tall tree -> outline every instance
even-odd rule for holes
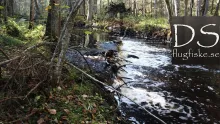
[[[31,0],[30,5],[30,11],[29,24],[29,29],[32,29],[34,25],[34,15],[35,9],[34,8],[35,4],[34,6],[35,3],[34,0]]]
[[[34,0],[35,8],[35,18],[34,16],[35,20],[40,16],[41,12],[39,5],[39,4],[38,0]]]
[[[213,14],[214,8],[214,1],[216,0],[212,0],[211,7],[211,14]]]
[[[201,7],[201,0],[197,0],[197,8],[196,13],[197,11],[197,16],[200,16],[200,13],[201,9],[200,11]]]
[[[193,14],[194,1],[195,0],[191,0],[190,5],[190,16],[194,15]]]
[[[134,0],[133,7],[133,12],[134,16],[137,16],[137,0]]]
[[[178,11],[177,4],[177,0],[174,0],[174,10],[175,16],[178,16]]]
[[[51,41],[55,42],[53,41],[57,41],[60,33],[60,23],[59,16],[60,18],[59,13],[59,9],[58,7],[60,2],[58,1],[60,0],[50,0],[50,2],[48,8],[48,14],[46,28],[45,36],[48,36],[51,40]]]
[[[8,0],[8,5],[7,6],[8,12],[8,16],[13,16],[14,14],[14,0]]]
[[[80,15],[81,15],[85,16],[86,14],[86,6],[85,1],[83,1],[81,6],[79,10]]]
[[[214,16],[218,16],[219,15],[218,11],[219,11],[220,0],[219,0],[215,11]]]
[[[185,16],[189,15],[188,14],[188,0],[185,0]]]
[[[8,4],[8,0],[4,0],[4,5],[3,3],[4,7],[4,12],[3,16],[4,20],[4,22],[7,26],[8,18],[7,20],[8,13],[8,9],[7,8]]]
[[[165,0],[166,8],[167,9],[169,24],[171,22],[172,16],[171,6],[170,5],[169,0]]]
[[[154,13],[156,19],[157,17],[157,0],[154,0]]]
[[[204,5],[204,11],[203,16],[206,16],[208,12],[209,4],[209,0],[205,0]]]
[[[91,21],[92,20],[93,12],[93,0],[87,0],[88,8],[87,17],[87,21]]]

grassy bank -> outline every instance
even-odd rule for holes
[[[127,27],[132,28],[137,31],[140,31],[145,32],[146,30],[150,30],[150,28],[169,28],[169,24],[167,18],[164,18],[160,17],[156,18],[148,16],[144,17],[146,16],[136,16],[138,17],[131,16],[127,16],[122,19],[115,18],[111,18],[106,20],[99,21],[98,24],[100,26],[106,27],[111,26],[116,26],[120,24],[121,23],[123,23],[123,26]]]

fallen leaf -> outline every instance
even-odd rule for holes
[[[61,91],[63,89],[59,86],[57,87],[58,91]]]
[[[62,118],[61,116],[62,120],[68,120],[67,116],[62,116]]]
[[[53,115],[57,114],[56,113],[56,110],[54,109],[48,109],[48,112]]]
[[[67,97],[69,101],[70,100],[74,98],[72,95],[68,95]]]
[[[43,117],[42,119],[41,117],[37,122],[37,124],[42,124],[44,121]]]
[[[71,112],[67,109],[64,109],[64,111],[67,115],[68,114]]]
[[[84,94],[85,95],[82,95],[83,98],[87,98],[88,96]]]

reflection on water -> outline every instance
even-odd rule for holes
[[[132,62],[133,65],[127,65],[124,71],[119,74],[124,77],[129,77],[129,80],[124,80],[129,84],[124,86],[120,89],[123,94],[131,98],[144,107],[168,123],[220,123],[220,97],[219,93],[220,89],[219,71],[215,70],[210,71],[210,69],[201,66],[177,65],[171,65],[171,57],[170,50],[166,48],[161,47],[157,47],[148,45],[143,42],[134,40],[124,40],[123,42],[122,51],[120,52],[120,56]],[[123,97],[117,97],[119,102],[122,113],[128,118],[138,123],[157,123],[157,121],[139,108],[127,99]],[[131,54],[139,57],[139,59],[126,57]]]
[[[74,30],[71,36],[71,40],[70,45],[73,46],[77,46],[79,45],[83,47],[94,48],[95,48],[101,43],[105,41],[105,42],[107,41],[114,40],[110,37],[109,37],[108,33],[101,31],[87,30],[77,29],[75,30]],[[86,34],[85,32],[90,32]]]

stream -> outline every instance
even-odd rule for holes
[[[121,57],[131,62],[132,63],[128,63],[124,62],[123,64],[129,64],[123,69],[126,71],[121,71],[120,76],[125,77],[131,78],[124,81],[128,84],[121,87],[120,90],[122,93],[132,99],[139,104],[167,123],[220,123],[220,96],[219,92],[220,86],[220,81],[218,77],[219,71],[216,69],[209,69],[208,67],[198,66],[181,65],[181,66],[171,64],[171,50],[163,46],[154,46],[147,44],[142,40],[134,39],[129,39],[127,40],[123,40],[123,44],[121,47],[120,57]],[[119,103],[120,109],[124,116],[130,120],[134,122],[139,124],[152,123],[159,123],[158,121],[139,108],[129,100],[124,97],[116,97]],[[126,57],[131,54],[139,57],[139,59],[135,58],[128,58]],[[120,84],[118,81],[114,85]]]
[[[120,71],[118,75],[122,77],[126,77],[129,79],[124,79],[126,84],[119,88],[120,92],[130,98],[167,123],[213,123],[220,123],[220,70],[214,67],[199,66],[181,65],[171,65],[171,52],[170,48],[162,45],[153,46],[140,39],[125,39],[120,47],[119,56],[120,57],[128,61],[122,61],[121,64],[126,64],[126,67],[123,67],[124,70]],[[161,123],[125,97],[116,95],[115,97],[118,102],[120,111],[125,118],[127,118],[134,123],[140,124],[151,123]],[[111,49],[112,42],[102,43],[105,41],[111,41],[106,33],[97,33],[95,34],[84,36],[83,42],[77,43],[87,48],[97,49],[98,45],[105,49]],[[95,59],[87,60],[91,65],[92,68],[101,73],[103,73],[102,68],[105,66],[106,62],[93,61],[99,59],[95,56]],[[73,63],[75,63],[76,58],[71,49],[67,53],[67,58]],[[115,80],[113,86],[117,87],[124,83],[121,81]],[[93,51],[83,53],[84,55],[94,53]],[[78,61],[78,64],[82,64],[83,59]],[[132,55],[137,57],[128,57]],[[92,56],[88,55],[87,58]],[[78,41],[83,41],[79,39]]]

